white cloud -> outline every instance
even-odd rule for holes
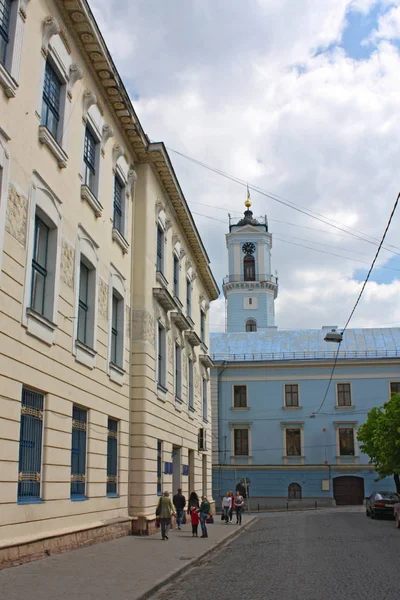
[[[383,39],[386,40],[394,40],[400,38],[400,6],[395,6],[380,16],[378,22],[377,27],[371,35],[370,34],[369,41],[375,42]]]
[[[226,0],[160,3],[156,0],[139,0],[132,5],[121,1],[94,0],[94,9],[108,44],[116,50],[116,62],[132,95],[140,96],[134,105],[150,139],[163,140],[167,145],[335,220],[341,226],[349,226],[380,239],[396,195],[399,153],[398,78],[400,59],[398,49],[388,41],[378,41],[372,56],[357,63],[338,48],[316,52],[340,41],[348,10],[368,11],[375,2],[343,0],[306,0],[278,3],[273,0],[249,0],[246,6]],[[273,240],[272,265],[279,271],[280,289],[275,311],[279,328],[316,327],[332,322],[342,325],[347,318],[361,285],[354,277],[355,269],[368,267],[356,259],[370,263],[377,247],[346,235],[253,192],[255,214],[268,213]],[[193,211],[215,217],[215,221],[194,215],[219,283],[227,271],[225,237],[228,227],[217,219],[227,220],[225,212],[197,205],[191,202],[226,208],[226,212],[243,211],[245,189],[170,153],[186,196]],[[400,320],[398,308],[399,273],[393,272],[393,281],[385,284],[370,283],[352,324],[370,325]],[[213,304],[210,319],[220,330],[224,324],[224,302]],[[397,244],[400,210],[388,236],[388,243]],[[292,245],[289,241],[354,259],[347,260]],[[275,221],[288,222],[313,228],[301,229]],[[394,256],[385,252],[380,263]]]

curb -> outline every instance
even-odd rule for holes
[[[177,569],[161,581],[157,582],[153,587],[134,599],[136,600],[148,600],[162,588],[171,583],[181,575],[192,568],[201,561],[226,544],[230,543],[237,538],[243,533],[257,520],[257,516],[253,516],[238,530],[234,531],[222,540],[218,542],[213,546],[204,551],[202,554],[197,557],[192,559]]]

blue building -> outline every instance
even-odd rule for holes
[[[400,328],[382,329],[347,329],[341,345],[331,384],[326,394],[337,346],[324,341],[325,334],[333,327],[324,327],[320,330],[278,331],[274,321],[274,303],[278,290],[277,277],[271,274],[270,251],[273,242],[266,219],[254,220],[248,199],[244,217],[235,224],[231,221],[227,241],[229,260],[229,273],[223,287],[227,303],[227,332],[211,334],[211,354],[215,365],[211,375],[213,422],[213,496],[217,501],[227,490],[243,489],[254,509],[301,503],[305,505],[361,504],[365,496],[378,489],[395,489],[391,478],[376,483],[377,476],[367,457],[360,450],[356,432],[372,407],[381,405],[390,398],[391,393],[400,391]]]

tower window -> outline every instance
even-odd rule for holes
[[[257,325],[255,320],[253,319],[248,319],[246,322],[246,332],[256,332],[257,330]]]
[[[255,281],[255,261],[254,256],[250,255],[246,255],[244,258],[244,281]]]

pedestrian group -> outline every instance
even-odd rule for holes
[[[222,501],[222,511],[221,520],[225,520],[226,523],[231,523],[232,521],[233,511],[235,511],[236,517],[236,524],[240,525],[242,522],[242,514],[244,507],[244,500],[242,496],[238,490],[235,495],[230,491],[225,493],[225,495]]]

